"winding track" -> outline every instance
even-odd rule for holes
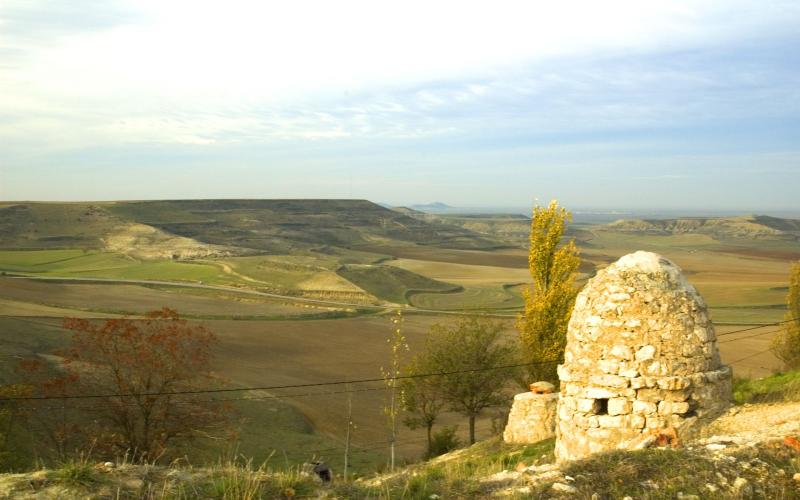
[[[401,306],[392,304],[378,305],[352,303],[299,297],[219,285],[212,285],[166,281],[107,278],[39,276],[17,275],[6,275],[5,277],[15,279],[31,279],[49,281],[67,281],[113,283],[141,285],[155,285],[214,290],[258,296],[289,301],[319,305],[344,307],[384,311],[401,308],[405,311],[439,315],[468,316],[477,316],[500,318],[517,318],[516,314],[483,313],[477,314],[464,311],[449,311],[433,309],[420,308],[408,305]]]

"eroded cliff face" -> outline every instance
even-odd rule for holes
[[[556,455],[559,460],[578,459],[600,451],[630,448],[659,429],[674,428],[679,436],[688,434],[702,420],[713,418],[728,406],[731,399],[731,370],[721,364],[713,325],[708,317],[705,304],[693,286],[686,281],[679,267],[664,257],[648,252],[637,252],[623,257],[590,280],[578,296],[568,329],[564,363],[559,368],[561,391],[558,405]]]

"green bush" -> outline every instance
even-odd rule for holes
[[[98,481],[94,470],[87,460],[83,458],[75,458],[62,463],[59,468],[55,470],[54,477],[57,481],[64,483],[71,486],[89,486]]]
[[[733,393],[735,404],[776,402],[785,401],[796,401],[800,400],[800,371],[791,371],[784,373],[777,373],[767,377],[756,379],[751,379],[743,378],[734,380]]]
[[[433,433],[430,449],[428,453],[428,458],[432,458],[459,448],[461,444],[460,441],[456,435],[457,426],[453,426],[451,427],[445,427],[438,431]]]

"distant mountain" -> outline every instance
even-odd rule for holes
[[[761,239],[800,240],[800,220],[779,218],[768,216],[751,215],[751,216],[708,218],[704,217],[696,217],[669,219],[622,219],[603,226],[597,229],[614,232],[656,235],[694,234],[705,234],[717,239]]]
[[[426,212],[443,212],[455,209],[453,207],[441,202],[433,202],[426,204],[415,204],[408,207],[414,210]]]
[[[425,220],[438,220],[438,217],[434,215],[425,213],[425,212],[418,210],[402,206],[397,207],[391,207],[391,210],[413,217],[418,218]]]
[[[480,214],[430,213],[406,207],[395,207],[393,210],[423,221],[457,226],[474,233],[480,234],[485,236],[513,246],[523,246],[528,240],[530,229],[530,218],[520,214],[502,214],[498,213]]]

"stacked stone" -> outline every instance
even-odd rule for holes
[[[708,317],[703,300],[674,263],[654,253],[637,252],[625,256],[592,278],[578,296],[568,329],[564,362],[558,369],[562,394],[558,404],[556,457],[560,460],[578,459],[600,451],[631,448],[648,435],[670,426],[683,436],[701,420],[715,417],[728,406],[731,399],[731,370],[721,364],[713,325]]]
[[[506,427],[503,434],[504,441],[508,443],[526,444],[535,443],[553,437],[555,433],[555,424],[556,410],[559,394],[553,392],[554,386],[546,382],[540,382],[531,385],[531,392],[520,393],[515,396]]]

